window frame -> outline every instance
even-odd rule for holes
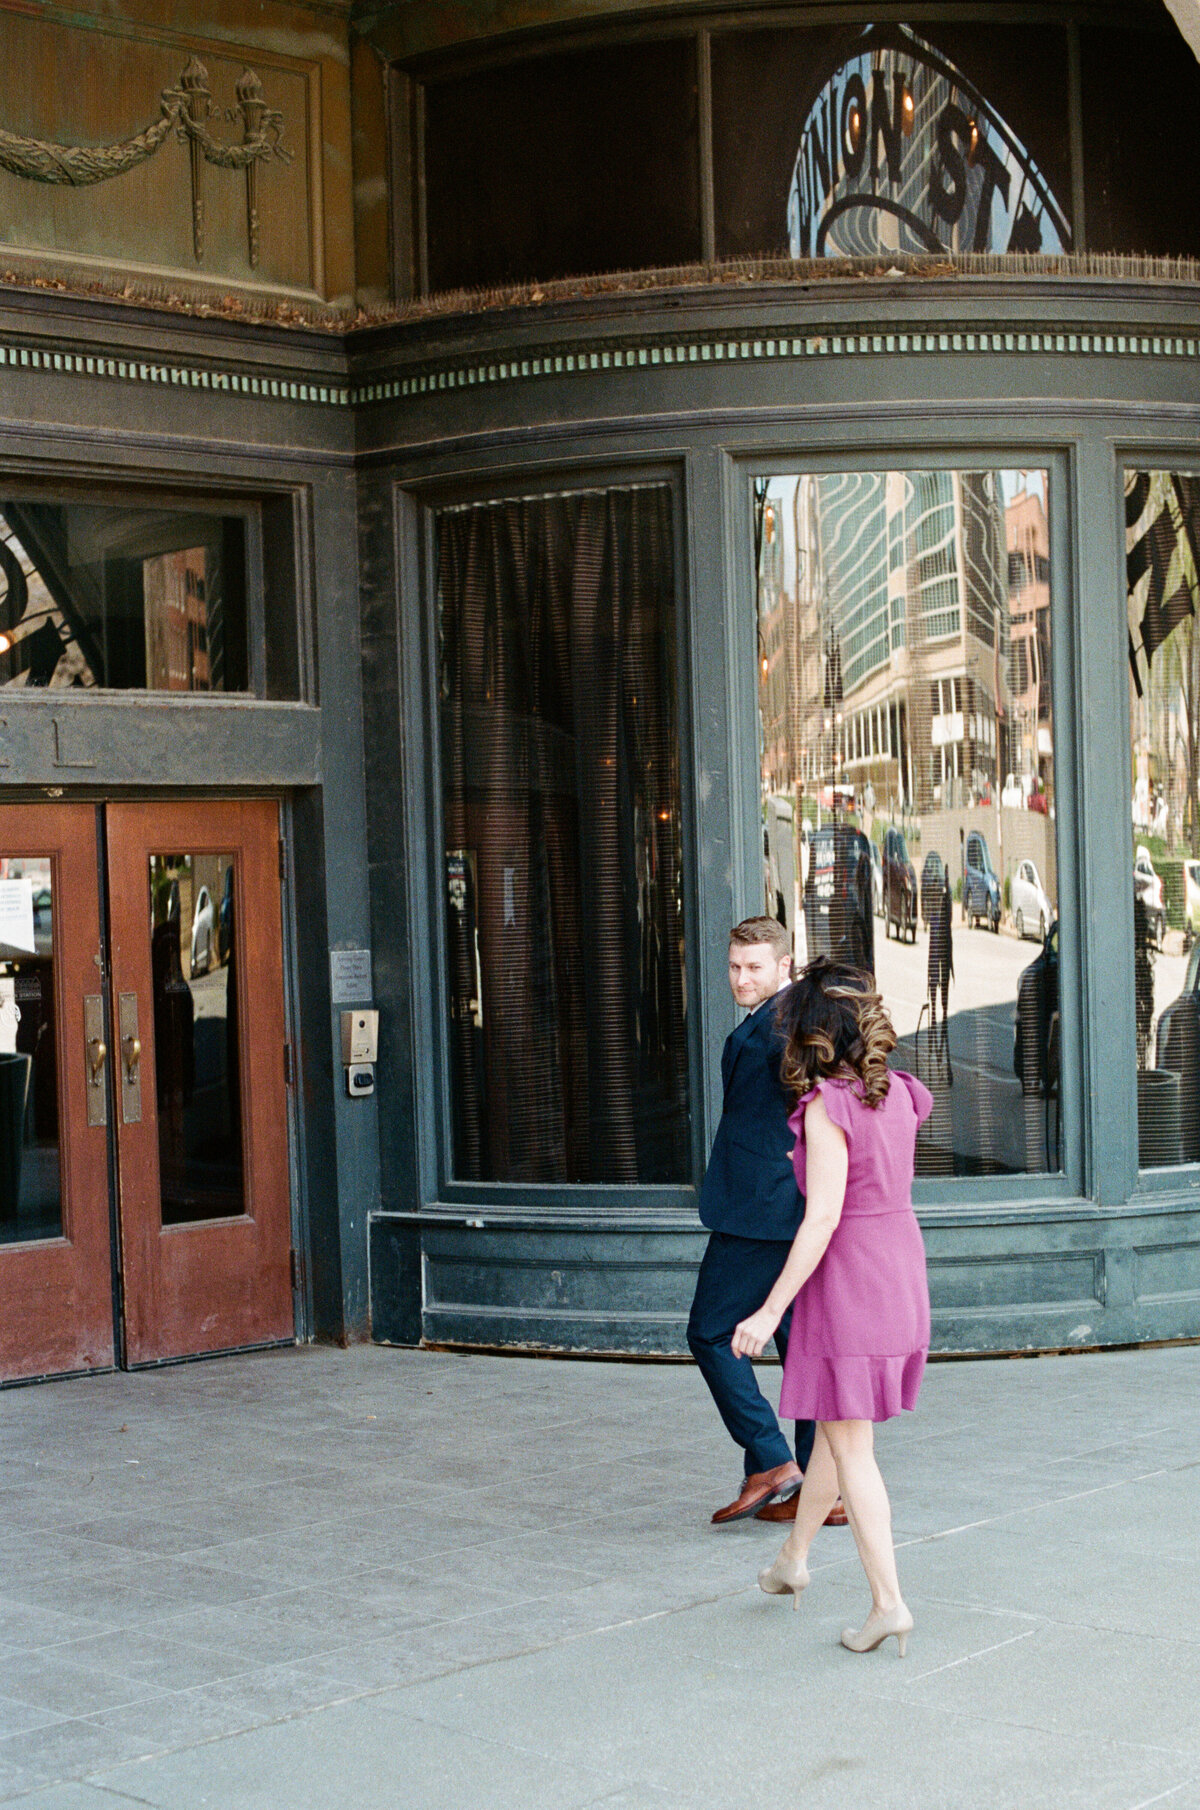
[[[1118,615],[1122,639],[1128,626],[1128,600],[1124,503],[1125,483],[1128,473],[1158,471],[1200,478],[1200,457],[1195,450],[1195,440],[1176,446],[1158,437],[1136,445],[1124,440],[1113,448],[1113,502],[1119,559],[1117,574],[1119,580]],[[1153,1201],[1164,1195],[1177,1195],[1182,1187],[1194,1192],[1200,1175],[1200,1160],[1144,1168],[1140,1166],[1136,1099],[1136,1061],[1128,1071],[1133,1127],[1132,1147],[1127,1154],[1127,1199]],[[1122,702],[1119,721],[1121,764],[1124,780],[1124,816],[1121,824],[1133,843],[1132,725],[1125,668],[1122,673]],[[1121,903],[1121,918],[1125,933],[1127,998],[1122,1002],[1130,1045],[1135,1044],[1135,1003],[1133,886]],[[1129,871],[1132,879],[1134,864],[1131,857]]]
[[[634,458],[475,476],[420,482],[397,477],[393,482],[401,645],[412,651],[402,657],[401,705],[407,724],[418,725],[425,759],[407,764],[409,820],[412,827],[409,908],[433,970],[412,997],[416,1045],[430,1055],[416,1075],[416,1132],[420,1214],[448,1209],[461,1221],[464,1208],[477,1207],[510,1223],[526,1217],[534,1224],[578,1212],[582,1220],[661,1214],[669,1224],[695,1212],[699,1178],[707,1155],[702,1097],[703,1071],[698,979],[696,858],[694,853],[695,787],[691,727],[693,715],[685,472],[679,460]],[[680,737],[680,833],[689,1121],[689,1174],[677,1183],[509,1182],[456,1177],[454,1167],[447,933],[445,913],[445,834],[442,754],[437,705],[439,691],[436,517],[441,510],[563,493],[599,492],[638,485],[667,487],[671,498],[674,575],[676,706]]]
[[[997,1176],[917,1177],[913,1199],[920,1211],[974,1217],[1087,1199],[1092,1179],[1092,1134],[1081,1044],[1085,962],[1076,830],[1080,782],[1078,755],[1081,714],[1077,644],[1080,612],[1076,607],[1076,511],[1073,501],[1077,478],[1075,449],[1043,436],[1024,445],[1008,440],[987,447],[972,439],[950,446],[931,437],[926,446],[918,433],[901,437],[898,423],[890,423],[891,445],[821,436],[820,444],[769,444],[756,451],[741,448],[729,458],[729,482],[734,495],[733,537],[736,575],[734,631],[739,664],[757,670],[756,581],[753,552],[753,479],[852,472],[1038,469],[1047,472],[1053,665],[1051,691],[1055,725],[1056,825],[1060,936],[1060,1007],[1063,1022],[1060,1092],[1062,1170]],[[748,698],[742,688],[740,738],[757,747],[757,690]],[[741,773],[740,806],[743,812],[759,809],[757,772]],[[741,875],[744,901],[756,900],[760,878],[750,869]]]

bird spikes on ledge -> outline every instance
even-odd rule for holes
[[[342,305],[274,296],[172,288],[171,283],[130,277],[98,278],[86,269],[59,265],[53,275],[30,271],[36,254],[25,253],[26,269],[0,269],[0,286],[89,297],[196,317],[225,319],[337,333],[370,327],[569,303],[595,297],[699,289],[758,287],[779,292],[837,281],[845,283],[961,280],[965,279],[1094,280],[1109,283],[1200,286],[1200,263],[1193,259],[1093,253],[1049,254],[940,254],[798,261],[782,256],[749,257],[487,288],[447,291],[394,304]]]

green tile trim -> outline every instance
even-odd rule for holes
[[[860,330],[836,333],[780,334],[767,337],[721,336],[620,344],[572,349],[544,349],[506,360],[493,357],[443,363],[352,387],[349,398],[354,406],[423,396],[432,392],[575,374],[714,362],[804,361],[808,358],[947,355],[1038,354],[1196,359],[1200,354],[1200,339],[1161,333],[1113,333],[1092,330],[972,329],[905,330]]]
[[[1005,328],[900,331],[871,329],[820,333],[687,337],[570,348],[545,347],[502,357],[492,355],[443,362],[357,385],[288,376],[268,376],[214,367],[0,343],[0,368],[19,368],[113,381],[200,389],[274,402],[336,408],[402,400],[434,393],[603,372],[611,373],[708,363],[802,362],[811,358],[1029,354],[1187,359],[1200,358],[1200,339],[1173,334]]]
[[[350,404],[350,391],[347,385],[292,377],[269,377],[199,365],[156,362],[142,359],[81,352],[44,350],[34,347],[0,343],[0,367],[21,368],[124,382],[191,388],[251,396],[259,399],[340,408]]]

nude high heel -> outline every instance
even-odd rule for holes
[[[759,1587],[765,1593],[775,1595],[793,1595],[793,1609],[799,1610],[800,1595],[810,1581],[807,1567],[804,1561],[793,1559],[781,1551],[771,1566],[760,1572],[758,1578]]]
[[[888,1638],[894,1635],[897,1640],[899,1658],[906,1655],[908,1635],[914,1626],[913,1617],[905,1604],[901,1603],[887,1613],[879,1613],[873,1609],[860,1630],[844,1629],[841,1636],[841,1644],[849,1650],[859,1654],[875,1650]]]

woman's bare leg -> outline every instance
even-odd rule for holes
[[[805,1560],[812,1540],[834,1506],[839,1493],[838,1476],[834,1459],[823,1425],[818,1424],[813,1447],[798,1500],[797,1513],[793,1529],[781,1549],[790,1559]]]
[[[871,1591],[873,1610],[884,1615],[902,1602],[896,1569],[889,1498],[874,1455],[873,1424],[866,1420],[820,1423],[817,1439],[824,1439],[831,1454],[846,1511]]]

